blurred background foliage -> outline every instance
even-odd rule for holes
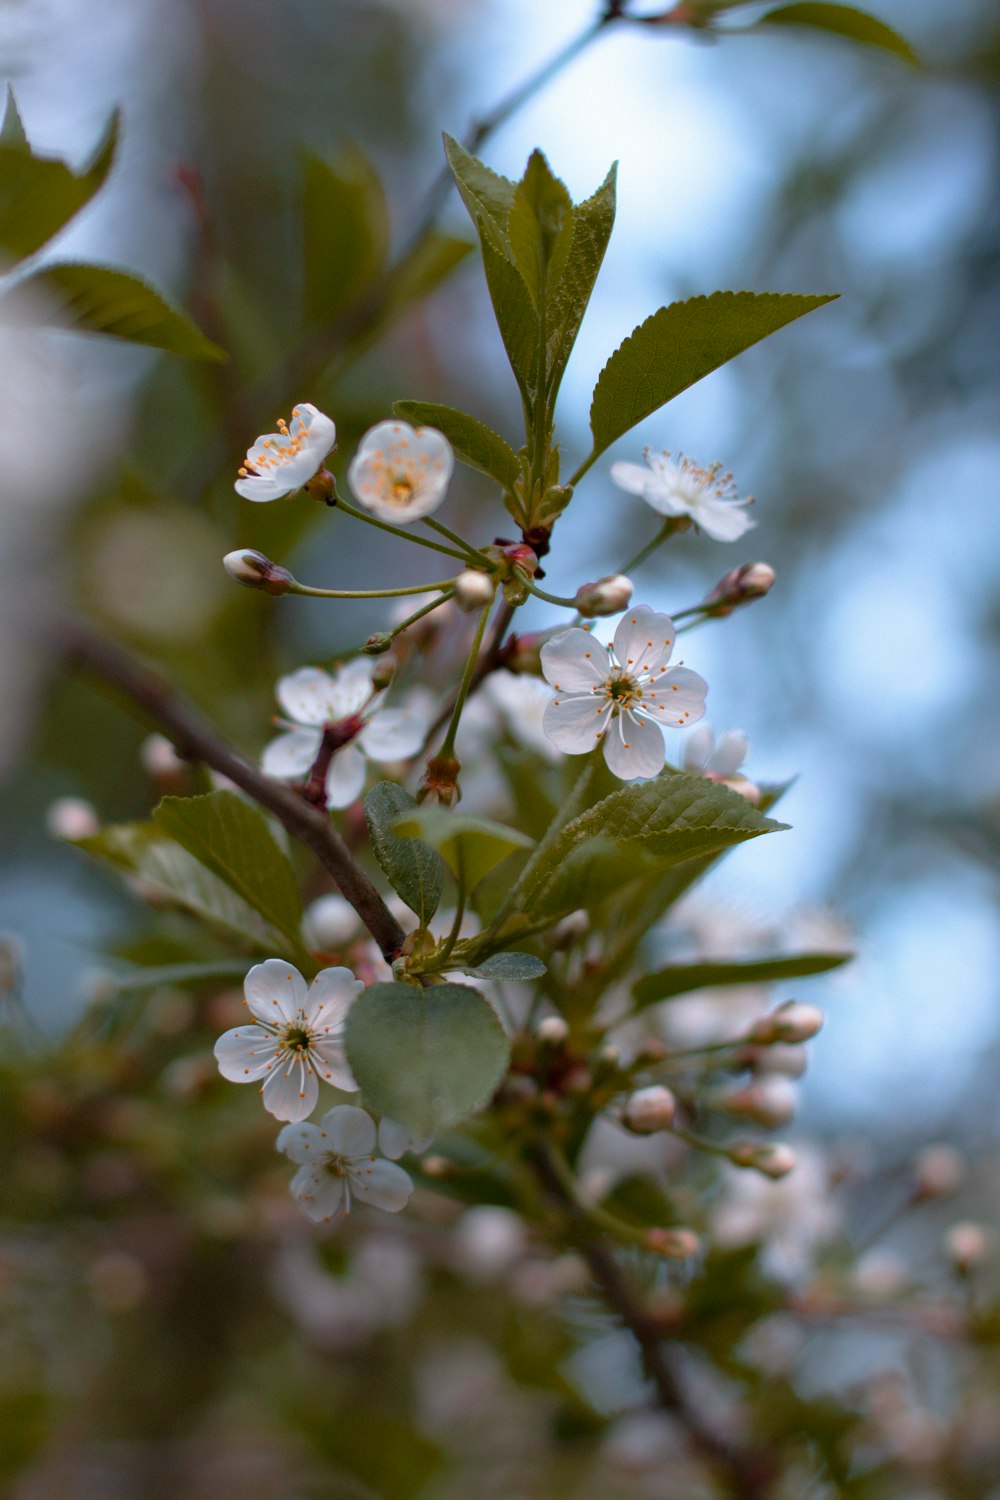
[[[404,247],[440,165],[440,130],[458,131],[591,19],[584,1],[540,8],[524,0],[143,0],[3,1],[0,58],[34,145],[82,162],[115,104],[124,106],[124,140],[109,186],[49,252],[122,264],[167,287],[232,358],[198,365],[75,336],[0,329],[4,663],[1,924],[22,943],[30,1023],[51,1036],[88,1017],[59,1061],[10,1030],[0,1108],[6,1162],[0,1272],[0,1469],[19,1500],[58,1494],[200,1497],[237,1484],[246,1496],[701,1496],[669,1430],[642,1414],[635,1355],[591,1304],[573,1257],[554,1262],[500,1221],[448,1233],[456,1211],[431,1193],[414,1221],[313,1241],[296,1217],[258,1104],[216,1083],[210,1041],[230,1020],[232,996],[161,991],[105,1013],[100,974],[107,945],[137,958],[150,930],[143,907],[45,831],[55,797],[87,797],[108,821],[145,816],[161,790],[139,758],[148,729],[85,678],[64,675],[19,625],[48,617],[66,590],[103,626],[161,663],[251,753],[267,740],[277,672],[357,645],[380,615],[235,590],[219,562],[234,546],[257,546],[313,584],[420,579],[401,556],[304,504],[251,508],[232,491],[233,472],[251,438],[303,398],[336,416],[341,457],[397,397],[453,401],[513,436],[517,407],[456,201],[444,206],[437,257],[390,297],[375,338],[366,314],[386,255]],[[842,293],[841,302],[704,381],[633,438],[724,461],[759,499],[752,551],[777,567],[779,586],[754,610],[693,637],[689,659],[710,681],[713,720],[751,733],[754,776],[798,779],[781,808],[795,834],[734,855],[705,893],[724,949],[750,930],[849,935],[860,960],[809,990],[830,1014],[805,1094],[805,1123],[818,1138],[854,1142],[830,1169],[848,1183],[842,1255],[878,1227],[886,1202],[903,1201],[914,1143],[945,1134],[977,1162],[965,1208],[995,1218],[998,1019],[998,632],[1000,21],[991,0],[884,0],[878,12],[908,34],[927,67],[803,35],[736,36],[721,43],[638,28],[610,32],[488,143],[486,160],[514,176],[537,143],[580,198],[620,159],[620,214],[608,261],[563,390],[563,449],[582,456],[590,387],[611,348],[657,303],[721,287]],[[781,1326],[751,1359],[742,1340],[773,1309],[767,1279],[743,1252],[728,1252],[710,1295],[729,1299],[697,1326],[713,1357],[749,1380],[758,1431],[787,1434],[787,1495],[992,1495],[1000,1405],[988,1318],[973,1356],[977,1398],[956,1407],[960,1378],[922,1326]],[[644,521],[598,468],[549,575],[559,592],[627,554]],[[692,604],[733,561],[707,540],[686,541],[669,564],[647,564],[637,596],[665,609]],[[464,472],[453,489],[449,519],[486,538],[506,524],[486,482]],[[934,1208],[891,1243],[933,1290]],[[807,1454],[827,1456],[828,1489],[814,1488]]]

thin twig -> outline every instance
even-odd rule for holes
[[[375,887],[328,818],[291,789],[264,774],[234,750],[205,718],[159,675],[130,654],[77,621],[61,627],[58,643],[66,657],[117,689],[155,720],[183,757],[203,762],[238,786],[279,821],[289,833],[311,848],[377,943],[389,964],[400,952],[406,936]]]
[[[471,695],[489,674],[503,665],[506,634],[516,608],[504,600],[498,610],[484,646],[472,674],[467,696]],[[443,706],[428,732],[426,744],[431,743],[436,735],[451,719],[457,700],[457,693]]]

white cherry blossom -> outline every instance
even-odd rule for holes
[[[335,443],[336,431],[334,422],[310,403],[302,403],[293,408],[291,426],[279,418],[277,432],[261,435],[248,451],[234,488],[242,497],[255,502],[266,502],[286,497],[296,492],[315,476]]]
[[[454,461],[451,445],[442,433],[431,427],[413,427],[405,422],[389,420],[378,424],[364,435],[348,471],[348,482],[358,502],[380,519],[396,523],[406,523],[420,519],[435,510],[443,499],[452,473]]]
[[[742,731],[734,730],[724,732],[717,737],[711,724],[703,723],[689,736],[685,745],[683,764],[685,769],[727,786],[738,792],[752,802],[760,802],[760,788],[739,771],[749,752],[751,742]]]
[[[731,474],[722,470],[722,465],[717,463],[705,469],[679,453],[675,460],[668,449],[656,452],[648,448],[644,450],[646,467],[623,461],[613,463],[610,472],[613,482],[625,491],[640,496],[657,512],[667,517],[689,516],[694,523],[709,536],[718,541],[735,541],[756,524],[742,509],[752,503],[752,497],[739,498]]]
[[[543,727],[551,742],[567,754],[582,754],[602,742],[607,765],[622,780],[654,777],[661,771],[665,758],[661,727],[686,727],[703,716],[707,684],[698,674],[683,666],[668,667],[676,633],[671,619],[641,605],[625,614],[617,627],[612,646],[606,648],[588,632],[574,626],[552,637],[541,649],[542,673],[557,692],[544,711]]]
[[[408,1174],[395,1163],[376,1157],[376,1125],[366,1111],[354,1105],[337,1105],[325,1114],[317,1124],[287,1124],[278,1135],[276,1146],[300,1167],[290,1183],[290,1192],[310,1218],[321,1223],[350,1210],[352,1197],[388,1212],[397,1212],[405,1208],[414,1186]]]
[[[417,708],[383,708],[384,693],[373,687],[374,660],[366,657],[350,661],[333,674],[308,666],[278,680],[276,693],[285,715],[283,732],[268,744],[261,759],[264,771],[280,779],[294,780],[307,776],[320,749],[326,725],[341,724],[355,733],[333,756],[325,780],[327,805],[334,808],[346,808],[362,794],[366,775],[366,759],[383,762],[409,758],[421,748],[429,728],[429,718]]]
[[[320,1078],[341,1090],[353,1091],[358,1088],[346,1059],[343,1036],[347,1013],[364,986],[346,967],[324,968],[308,986],[297,968],[281,959],[271,958],[249,970],[244,986],[245,1001],[256,1022],[231,1029],[218,1038],[214,1051],[222,1075],[231,1082],[260,1084],[265,1108],[279,1120],[303,1121],[317,1105]]]

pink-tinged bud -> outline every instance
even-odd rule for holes
[[[511,673],[542,677],[540,653],[542,647],[551,636],[551,632],[537,632],[513,637],[504,654],[504,664]]]
[[[945,1236],[944,1243],[947,1254],[959,1272],[965,1274],[979,1267],[989,1259],[992,1248],[992,1235],[985,1226],[971,1221],[961,1221],[951,1226]]]
[[[141,745],[139,753],[140,763],[148,775],[164,790],[175,791],[186,786],[190,770],[190,764],[178,754],[173,744],[163,735],[157,733],[149,736]]]
[[[808,1056],[805,1047],[800,1044],[775,1043],[764,1047],[747,1047],[740,1050],[739,1060],[756,1075],[780,1075],[794,1079],[802,1077],[807,1070]]]
[[[670,1090],[661,1086],[649,1086],[633,1093],[627,1101],[623,1113],[623,1122],[634,1134],[653,1134],[670,1128],[675,1117],[676,1101]]]
[[[587,618],[617,614],[627,608],[632,597],[633,587],[631,580],[623,574],[605,576],[593,583],[584,584],[578,589],[574,600],[578,613]]]
[[[703,606],[711,609],[712,613],[721,616],[731,613],[733,609],[765,595],[770,591],[776,576],[773,568],[768,563],[759,562],[745,564],[727,573],[704,599]]]
[[[738,1167],[753,1169],[774,1180],[779,1180],[793,1171],[797,1163],[794,1153],[788,1145],[753,1141],[740,1141],[732,1145],[727,1152],[729,1160]]]
[[[554,951],[565,951],[582,938],[586,936],[590,929],[590,919],[586,911],[579,909],[562,918],[545,936],[544,940],[547,946]]]
[[[535,1034],[538,1042],[550,1047],[558,1047],[564,1045],[569,1036],[569,1029],[564,1019],[558,1016],[551,1016],[542,1020],[536,1029]]]
[[[286,569],[276,564],[260,552],[253,549],[239,549],[226,555],[222,562],[229,576],[242,585],[276,595],[287,593],[296,583],[294,576]]]
[[[750,1030],[749,1039],[752,1043],[765,1046],[774,1043],[803,1043],[815,1037],[823,1026],[824,1020],[823,1012],[816,1006],[789,1000],[769,1015],[760,1019]]]
[[[362,654],[373,656],[383,655],[392,648],[395,638],[392,633],[377,633],[370,636],[361,648]]]
[[[396,674],[397,664],[396,659],[383,654],[372,668],[371,681],[373,689],[377,691],[383,691],[390,686]]]
[[[691,1229],[679,1228],[650,1228],[645,1235],[645,1245],[648,1250],[671,1259],[685,1259],[696,1253],[700,1247],[700,1239]]]
[[[48,807],[45,820],[48,831],[53,837],[66,840],[71,842],[96,835],[100,829],[100,822],[93,804],[85,799],[76,797],[63,797],[55,800]]]
[[[453,581],[455,601],[463,611],[470,612],[483,608],[492,601],[496,590],[495,580],[482,570],[468,569],[457,576]]]
[[[932,1199],[950,1195],[956,1191],[964,1179],[966,1167],[963,1156],[952,1146],[942,1143],[929,1146],[919,1153],[914,1164],[915,1188],[917,1195],[923,1199]]]
[[[797,1096],[793,1085],[785,1078],[774,1076],[750,1084],[728,1095],[720,1102],[727,1113],[750,1120],[766,1129],[776,1129],[788,1124],[793,1118],[797,1103]]]

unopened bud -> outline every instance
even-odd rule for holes
[[[397,666],[395,658],[383,655],[372,668],[371,677],[372,688],[377,691],[383,691],[389,687],[395,677]]]
[[[729,1160],[739,1167],[753,1169],[774,1180],[782,1178],[794,1170],[797,1163],[794,1152],[785,1144],[750,1141],[740,1141],[732,1145],[727,1152]]]
[[[632,597],[633,587],[631,580],[622,574],[604,576],[595,582],[582,585],[577,591],[574,601],[579,614],[587,618],[617,614],[627,608]]]
[[[966,1273],[982,1265],[990,1256],[992,1237],[989,1230],[983,1225],[970,1221],[961,1221],[951,1226],[945,1236],[944,1243],[946,1251],[958,1271],[962,1273]]]
[[[749,1032],[749,1039],[752,1043],[765,1046],[774,1043],[803,1043],[815,1037],[822,1027],[824,1020],[823,1012],[815,1006],[794,1001],[789,1001],[755,1023]]]
[[[389,633],[375,633],[369,637],[361,648],[362,654],[373,656],[379,656],[389,651],[394,643],[394,636]]]
[[[453,581],[455,601],[463,611],[470,612],[484,608],[494,597],[496,585],[493,578],[482,570],[468,569],[457,576]]]
[[[253,549],[240,549],[224,555],[223,564],[229,576],[242,585],[276,595],[287,593],[296,583],[294,576],[286,569],[276,564],[260,552]]]
[[[417,801],[436,802],[445,807],[452,807],[460,798],[458,780],[461,764],[456,757],[439,755],[430,758],[419,787]]]
[[[636,1091],[627,1100],[623,1113],[623,1123],[633,1132],[639,1134],[650,1134],[669,1129],[673,1122],[676,1110],[676,1101],[670,1090],[662,1086],[653,1085]]]
[[[157,733],[149,736],[140,746],[139,757],[142,767],[163,790],[176,791],[185,786],[190,770],[189,763],[180,756],[172,743],[163,735]]]
[[[961,1154],[950,1145],[941,1143],[929,1146],[919,1153],[914,1164],[915,1186],[919,1198],[930,1199],[947,1196],[955,1192],[965,1177],[965,1162]]]
[[[306,909],[303,919],[302,928],[304,939],[310,946],[325,950],[338,950],[358,933],[360,924],[357,914],[344,897],[336,893],[330,893],[314,900]]]
[[[513,673],[542,677],[540,652],[542,647],[550,636],[552,632],[536,632],[513,637],[504,654],[504,666]]]
[[[739,606],[766,595],[773,585],[776,576],[773,567],[763,562],[745,564],[727,573],[704,599],[703,604],[717,615],[726,615]]]
[[[790,1078],[801,1078],[806,1071],[809,1059],[805,1048],[802,1044],[775,1043],[764,1047],[748,1047],[740,1050],[739,1060],[757,1075],[780,1075]]]
[[[545,935],[544,940],[547,946],[554,951],[563,951],[569,948],[588,933],[590,929],[590,918],[584,909],[578,909],[562,919]]]
[[[45,819],[48,832],[55,838],[63,839],[71,842],[93,836],[99,832],[100,824],[95,808],[88,800],[76,797],[63,797],[55,800],[48,807]]]
[[[645,1247],[652,1252],[673,1259],[685,1259],[696,1253],[700,1247],[700,1240],[697,1234],[687,1228],[664,1228],[656,1227],[648,1230],[645,1235]]]
[[[793,1085],[785,1078],[773,1076],[751,1084],[726,1096],[721,1102],[727,1113],[751,1120],[767,1129],[776,1129],[789,1123],[794,1115],[798,1097]]]
[[[569,1027],[563,1018],[558,1016],[551,1016],[542,1020],[536,1029],[535,1033],[537,1040],[547,1046],[554,1047],[562,1046],[567,1040],[569,1036]]]

